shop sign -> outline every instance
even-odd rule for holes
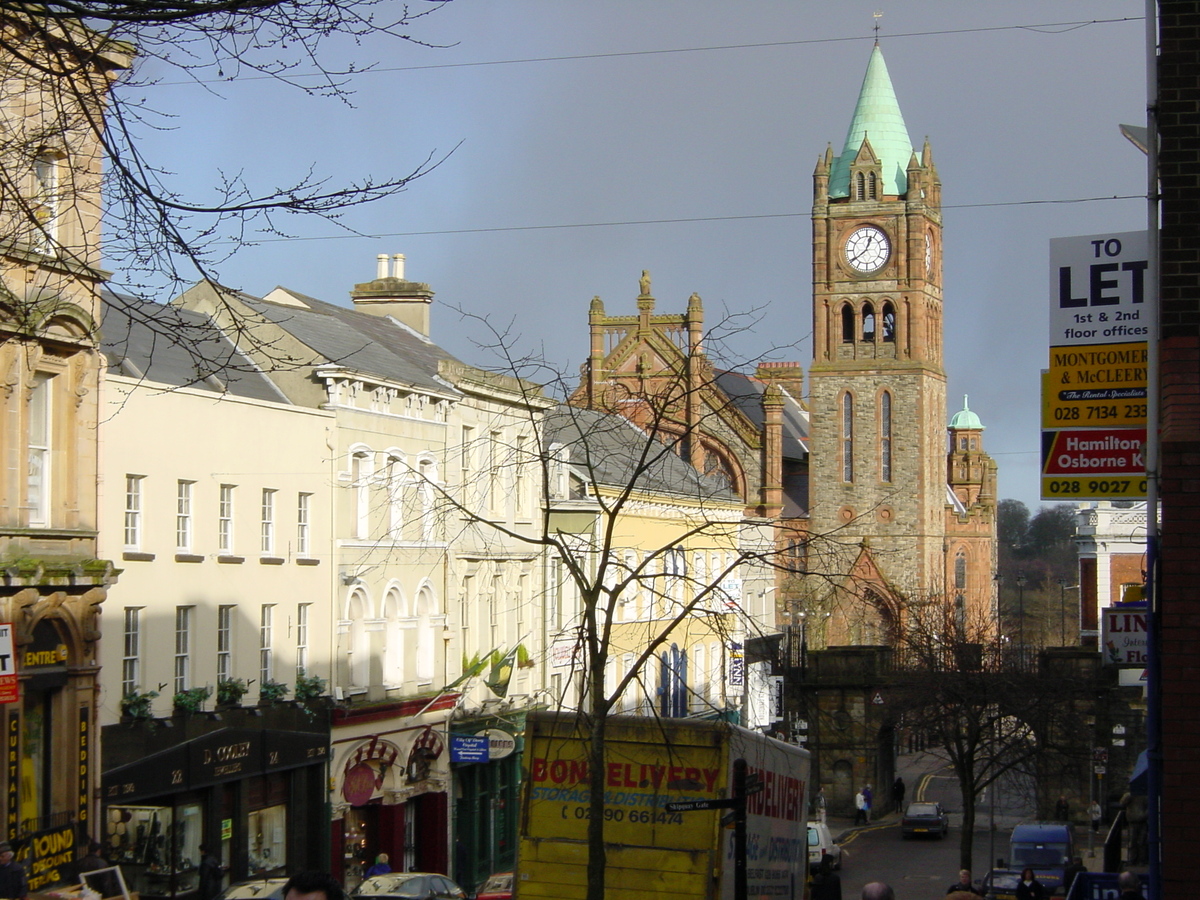
[[[8,722],[6,767],[7,775],[7,812],[6,825],[7,839],[11,841],[16,839],[18,831],[18,786],[19,782],[18,771],[19,765],[20,729],[21,721],[19,716],[11,715]]]
[[[329,755],[328,737],[325,733],[311,732],[288,732],[277,730],[264,731],[265,751],[264,769],[268,772],[284,770],[312,764],[326,760]]]
[[[244,778],[248,775],[261,773],[263,766],[263,731],[252,729],[222,729],[191,741],[191,786],[196,787],[228,780]]]
[[[104,772],[102,776],[102,792],[107,803],[119,803],[187,790],[188,755],[186,743],[150,756],[142,760]]]
[[[38,892],[47,887],[64,883],[75,876],[73,866],[75,851],[77,826],[73,824],[35,834],[29,838],[19,858],[27,871],[29,891]]]
[[[463,735],[451,734],[450,739],[451,763],[483,763],[489,761],[489,741],[486,733],[478,735]]]
[[[86,828],[90,823],[91,801],[91,719],[91,709],[85,706],[80,708],[78,723],[79,727],[78,780],[78,794],[77,798],[78,822]]]
[[[500,729],[487,729],[483,733],[488,743],[488,759],[493,760],[503,759],[511,755],[516,750],[516,740],[513,735]]]
[[[1145,604],[1121,604],[1102,609],[1102,628],[1103,656],[1105,664],[1144,669],[1147,663],[1148,634],[1147,629],[1147,609]]]
[[[732,687],[743,687],[745,682],[745,662],[743,652],[743,644],[739,642],[730,642],[729,647],[728,684]]]
[[[13,638],[13,627],[11,623],[0,623],[0,703],[11,703],[19,700],[19,687],[16,656]]]
[[[346,771],[343,780],[343,797],[352,806],[361,806],[366,804],[374,794],[377,786],[377,775],[374,767],[368,763],[357,763]]]
[[[231,840],[233,835],[233,820],[230,818],[221,819],[220,828],[220,838],[222,841]]]

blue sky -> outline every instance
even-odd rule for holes
[[[1143,3],[1125,0],[859,2],[659,0],[456,0],[415,24],[413,34],[440,47],[420,47],[387,38],[329,47],[330,59],[379,66],[352,79],[353,105],[313,97],[272,81],[243,78],[207,88],[165,83],[149,91],[152,104],[175,115],[168,130],[147,135],[145,149],[172,174],[172,186],[201,201],[220,171],[243,171],[250,182],[274,187],[313,170],[336,180],[402,174],[432,154],[455,153],[404,193],[345,218],[360,238],[323,223],[286,222],[295,238],[242,247],[219,271],[224,282],[261,295],[278,284],[341,304],[354,283],[372,279],[377,253],[406,253],[408,277],[436,290],[432,337],[467,361],[487,366],[490,357],[473,345],[481,330],[454,312],[455,306],[506,324],[563,370],[575,371],[587,351],[587,302],[600,294],[610,313],[632,313],[641,269],[650,269],[660,310],[681,312],[693,290],[702,296],[710,319],[753,310],[756,323],[732,338],[733,350],[749,359],[772,347],[777,359],[811,360],[810,224],[812,168],[828,142],[839,152],[872,44],[873,11],[882,10],[880,40],[913,144],[929,136],[944,188],[945,341],[951,415],[966,395],[986,426],[985,443],[1000,465],[1000,495],[1038,506],[1038,373],[1047,360],[1048,240],[1145,226],[1141,200],[1079,200],[1144,193],[1144,157],[1118,134],[1118,122],[1144,123]]]

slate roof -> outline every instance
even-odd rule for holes
[[[241,293],[237,297],[250,308],[288,332],[314,351],[325,362],[444,395],[460,395],[459,391],[437,375],[439,360],[457,361],[455,357],[423,335],[392,319],[330,304],[285,288],[276,288],[285,291],[305,306],[279,304]]]
[[[765,423],[761,402],[761,397],[768,383],[743,373],[717,370],[714,379],[717,385],[731,401],[761,432]],[[808,415],[798,400],[787,393],[783,413],[782,455],[786,459],[804,459],[808,453]]]
[[[882,165],[883,193],[903,195],[907,192],[907,168],[914,152],[881,50],[877,43],[872,51],[842,152],[832,165],[828,187],[829,198],[848,197],[850,168],[866,137]]]
[[[638,472],[640,458],[651,438],[625,417],[577,407],[561,406],[545,414],[544,426],[547,445],[561,443],[571,447],[570,463],[590,483],[621,488],[635,480],[638,491],[741,504],[741,499],[723,481],[702,475],[664,444],[655,444],[643,471]]]
[[[254,363],[238,351],[209,318],[199,313],[161,304],[102,288],[101,347],[110,372],[174,387],[186,387],[270,402],[287,403],[287,399]]]

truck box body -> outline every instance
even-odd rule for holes
[[[806,829],[810,754],[805,750],[726,723],[649,717],[619,716],[608,719],[605,747],[605,790],[606,900],[642,900],[649,895],[666,900],[732,900],[734,893],[734,829],[720,825],[729,808],[670,812],[667,803],[730,799],[733,795],[733,764],[739,758],[746,760],[751,782],[756,775],[763,788],[747,797],[747,897],[802,900],[807,870]],[[515,896],[522,900],[572,900],[586,897],[588,799],[586,726],[574,714],[532,713],[527,719],[524,777]]]

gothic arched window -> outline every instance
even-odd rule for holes
[[[884,391],[880,397],[880,475],[881,481],[888,483],[892,482],[892,399],[889,391]]]
[[[896,320],[894,307],[891,302],[885,302],[882,307],[881,313],[882,321],[882,338],[885,343],[891,343],[895,341],[895,330]]]
[[[875,172],[870,172],[868,175],[868,186],[867,190],[868,198],[873,200],[878,199],[877,186],[877,176]]]
[[[866,199],[865,194],[866,194],[864,174],[860,172],[855,174],[855,200],[861,201]]]
[[[873,305],[869,303],[863,305],[862,314],[862,340],[873,342],[875,338],[875,315]]]
[[[842,343],[852,343],[855,339],[855,318],[853,308],[849,303],[844,303],[841,309]]]
[[[842,479],[845,483],[854,481],[853,472],[853,447],[854,439],[853,416],[853,398],[849,392],[842,395],[842,433],[841,437]]]

